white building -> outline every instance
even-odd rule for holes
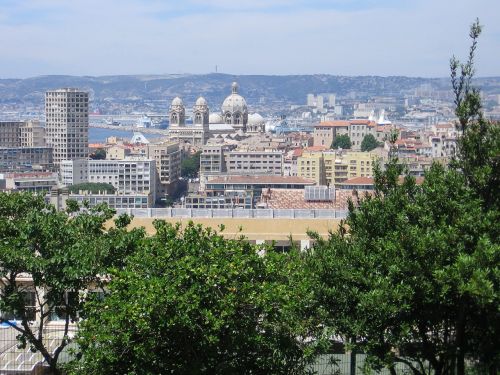
[[[156,169],[155,160],[151,159],[135,158],[127,158],[123,160],[69,160],[61,162],[61,180],[64,185],[72,185],[85,182],[96,183],[106,183],[111,185],[120,193],[142,193],[146,194],[151,193],[154,201],[156,200]]]

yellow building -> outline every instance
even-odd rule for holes
[[[325,185],[326,183],[325,177],[324,168],[323,152],[305,151],[302,156],[297,158],[297,176],[298,176],[313,180],[315,181],[317,185]]]
[[[359,152],[351,151],[347,152],[325,151],[320,152],[304,152],[302,156],[297,159],[297,176],[313,179],[319,185],[330,185],[339,183],[354,177],[372,177],[374,166],[380,158],[378,154],[371,152]]]

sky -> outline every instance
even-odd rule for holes
[[[469,45],[468,32],[470,24],[478,17],[484,28],[479,41],[476,70],[478,76],[500,76],[500,0],[162,0],[0,0],[0,78],[21,78],[51,74],[92,75],[210,73],[215,71],[232,74],[312,74],[444,77],[449,75],[449,59],[453,54],[464,59]]]

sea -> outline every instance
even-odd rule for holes
[[[107,137],[114,136],[126,139],[126,140],[130,140],[133,136],[133,132],[116,129],[111,129],[99,128],[89,127],[89,143],[101,143],[105,142]]]

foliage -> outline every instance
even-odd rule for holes
[[[104,149],[100,148],[99,148],[89,155],[90,159],[97,160],[105,160],[106,158],[106,152]]]
[[[471,28],[472,45],[468,62],[462,66],[456,59],[452,59],[452,82],[455,93],[459,123],[463,134],[459,141],[459,154],[448,168],[434,164],[426,174],[424,183],[419,186],[411,176],[406,176],[403,183],[398,183],[399,176],[405,172],[393,154],[385,172],[375,170],[375,194],[362,197],[349,205],[349,215],[338,231],[325,240],[314,234],[316,241],[307,263],[316,295],[319,318],[332,333],[352,342],[354,347],[367,353],[369,365],[374,368],[387,367],[394,375],[396,362],[405,363],[414,374],[464,374],[466,360],[495,375],[500,359],[499,305],[500,263],[499,172],[500,136],[499,125],[485,120],[482,115],[478,91],[471,87],[474,51],[481,28],[477,21]],[[461,75],[457,78],[457,66],[461,66]]]
[[[380,146],[380,144],[371,133],[364,136],[364,137],[361,144],[361,151],[365,152],[366,151],[371,151],[376,148]]]
[[[345,149],[350,149],[352,145],[349,137],[347,134],[343,134],[336,137],[335,138],[331,146],[332,149],[336,149],[340,148]]]
[[[198,173],[200,168],[200,159],[201,151],[199,151],[194,154],[186,157],[182,160],[181,165],[181,176],[185,178],[194,178],[198,177]]]
[[[82,292],[90,285],[97,287],[108,266],[120,266],[120,260],[133,251],[137,236],[143,236],[143,230],[127,232],[121,227],[105,232],[103,224],[112,217],[113,211],[102,205],[72,217],[64,212],[57,212],[54,207],[45,203],[43,196],[34,196],[28,193],[0,193],[0,274],[1,286],[0,311],[4,312],[0,318],[0,322],[9,324],[9,319],[16,318],[18,324],[11,327],[19,332],[20,346],[40,352],[54,373],[59,374],[58,360],[61,353],[71,340],[68,334],[71,323],[77,320],[84,300]],[[46,327],[48,322],[54,314],[59,316],[64,334],[53,353],[47,348]],[[37,304],[33,307],[26,297],[27,293],[34,293]],[[26,283],[19,280],[21,276],[31,278],[31,282]]]
[[[194,374],[301,374],[314,350],[304,339],[308,334],[302,310],[308,308],[309,292],[304,281],[297,254],[278,254],[268,249],[265,256],[258,255],[258,249],[243,239],[227,240],[212,230],[190,223],[182,231],[179,224],[174,226],[163,221],[155,221],[157,234],[144,240],[138,253],[128,258],[123,270],[114,270],[105,300],[90,303],[77,341],[82,351],[82,362],[74,364],[74,372],[80,374],[157,374],[161,373]]]
[[[402,184],[396,183],[400,168],[393,162],[385,173],[377,172],[375,196],[364,197],[357,208],[351,203],[348,217],[340,231],[326,240],[316,237],[317,242],[310,260],[310,267],[315,274],[320,312],[325,322],[334,332],[346,338],[358,338],[357,347],[369,354],[372,366],[393,368],[396,361],[412,364],[415,374],[426,374],[424,363],[428,361],[436,374],[451,374],[460,347],[466,349],[471,358],[475,358],[474,346],[481,342],[484,348],[489,344],[499,346],[499,331],[492,323],[498,318],[497,308],[500,301],[498,293],[500,252],[498,238],[492,238],[489,234],[492,227],[498,228],[498,223],[481,211],[482,202],[464,182],[463,175],[453,170],[448,171],[436,164],[427,172],[423,185],[417,186],[413,178],[408,176]],[[479,324],[483,329],[479,335]]]
[[[74,193],[79,193],[79,191],[87,191],[91,193],[96,194],[100,192],[112,193],[116,192],[114,186],[108,183],[95,183],[85,182],[87,183],[82,183],[69,186],[68,188],[69,192]]]

